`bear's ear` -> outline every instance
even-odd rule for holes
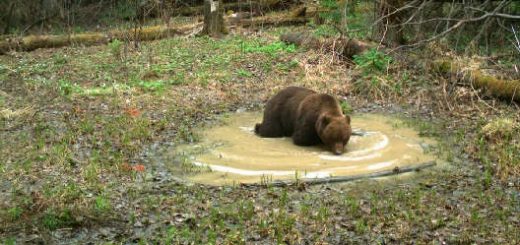
[[[324,114],[320,115],[316,123],[316,127],[320,133],[330,122],[331,120],[331,117],[327,114]]]
[[[327,114],[325,114],[320,117],[322,125],[325,126],[329,124],[331,120],[331,116]]]
[[[345,118],[345,119],[348,125],[349,124],[351,123],[351,119],[350,116],[346,115]]]

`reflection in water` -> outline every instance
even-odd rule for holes
[[[357,115],[352,118],[352,128],[359,133],[352,136],[344,154],[338,156],[334,155],[321,146],[303,147],[294,145],[290,138],[260,138],[253,133],[252,125],[261,120],[261,113],[237,113],[224,120],[224,125],[207,129],[202,132],[202,141],[197,145],[186,146],[190,148],[208,148],[205,153],[194,156],[193,165],[209,167],[212,171],[205,172],[192,176],[192,180],[209,184],[220,184],[238,182],[258,182],[264,178],[281,179],[288,179],[297,177],[306,178],[320,178],[332,176],[357,175],[411,165],[432,160],[434,156],[425,154],[420,143],[434,144],[431,139],[420,138],[415,130],[407,128],[391,126],[399,119],[377,115]]]

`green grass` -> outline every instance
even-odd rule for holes
[[[110,211],[112,208],[109,200],[105,197],[101,196],[97,196],[94,201],[94,208],[97,212],[104,213]]]
[[[121,41],[117,39],[115,39],[107,45],[108,48],[113,57],[117,60],[120,60],[122,55],[122,47],[124,43]]]
[[[60,211],[52,209],[48,209],[43,215],[41,219],[42,225],[46,228],[50,230],[55,230],[59,228],[69,226],[73,224],[74,222],[70,210],[66,209]]]
[[[341,108],[344,115],[351,115],[354,111],[354,109],[352,107],[347,101],[343,100],[340,103]]]
[[[234,36],[230,36],[220,40],[212,40],[206,37],[196,37],[188,43],[181,38],[161,40],[153,44],[143,43],[143,55],[135,55],[130,47],[123,49],[124,42],[116,40],[92,55],[81,55],[77,58],[71,59],[75,54],[68,54],[61,50],[57,50],[49,60],[41,60],[37,62],[28,57],[22,58],[14,69],[19,72],[27,75],[25,79],[37,87],[54,87],[57,93],[64,97],[81,96],[109,96],[116,92],[127,93],[134,88],[149,92],[161,92],[172,86],[192,84],[198,84],[206,86],[212,82],[223,83],[231,81],[236,77],[245,78],[250,78],[254,75],[245,69],[235,67],[244,67],[243,63],[254,60],[254,64],[267,64],[264,69],[271,69],[271,64],[285,54],[296,52],[295,45],[287,45],[282,42],[269,42],[262,40]],[[295,61],[288,64],[281,62],[278,67],[282,72],[287,72],[297,67]],[[143,79],[150,71],[154,73],[157,78]],[[61,74],[58,76],[50,76],[50,74]]]
[[[341,33],[335,28],[329,25],[318,25],[315,30],[313,34],[318,37],[334,37]]]
[[[520,123],[512,117],[499,117],[492,119],[487,123],[481,127],[480,131],[477,136],[474,143],[474,149],[478,152],[477,157],[483,164],[485,168],[483,178],[486,186],[490,186],[491,184],[493,174],[498,175],[502,181],[509,181],[519,174],[520,174],[520,136]]]
[[[276,66],[277,70],[279,70],[281,72],[286,72],[286,73],[290,71],[295,69],[298,65],[299,64],[298,61],[294,60],[289,60],[291,61],[280,63],[279,62]]]
[[[283,53],[291,53],[296,51],[296,46],[293,44],[287,44],[283,42],[279,41],[274,42],[269,44],[265,44],[261,41],[249,41],[247,42],[241,42],[240,46],[243,52],[248,53],[261,53],[266,54],[272,56],[277,56]]]
[[[238,69],[237,71],[237,75],[241,77],[252,77],[253,75],[254,74],[249,71],[244,69]]]
[[[6,238],[5,243],[5,245],[14,245],[18,244],[16,242],[16,238],[12,237],[8,237],[10,238]]]
[[[353,60],[356,65],[356,69],[360,70],[362,76],[361,78],[353,82],[353,91],[359,94],[366,95],[376,98],[381,99],[397,94],[402,95],[401,87],[404,86],[401,80],[394,79],[387,74],[388,68],[392,62],[392,57],[382,52],[375,49],[371,49],[359,55],[354,55]]]
[[[23,212],[23,209],[17,206],[16,206],[7,210],[7,213],[11,221],[12,221],[16,220],[20,218]]]
[[[353,60],[356,65],[366,74],[370,74],[376,72],[384,72],[392,61],[392,57],[378,50],[373,48],[361,54],[353,56]]]
[[[346,16],[341,12],[345,10],[345,2],[341,2],[333,0],[323,0],[319,2],[324,11],[319,14],[319,16],[322,20],[322,24],[317,25],[313,23],[310,23],[314,30],[312,34],[318,37],[333,37],[337,36],[341,33],[350,38],[365,39],[370,37],[372,28],[368,24],[373,22],[373,4],[366,1],[358,1],[348,2]]]

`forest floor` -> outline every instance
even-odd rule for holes
[[[514,104],[481,97],[477,91],[431,72],[428,65],[437,50],[431,47],[416,51],[394,53],[387,69],[356,65],[320,51],[302,49],[279,42],[277,37],[289,28],[275,28],[251,33],[233,33],[222,39],[213,40],[206,37],[180,37],[143,43],[137,48],[117,41],[105,46],[43,49],[0,56],[0,241],[6,244],[25,243],[75,243],[238,244],[400,244],[404,243],[463,244],[520,244],[520,149],[518,107]],[[447,164],[409,175],[339,184],[285,187],[208,186],[179,180],[193,171],[181,158],[161,159],[161,151],[198,140],[197,129],[211,125],[222,115],[240,110],[260,111],[265,101],[277,91],[289,85],[298,85],[329,93],[346,102],[353,113],[368,112],[389,114],[400,117],[425,136],[436,138],[441,143],[432,150]],[[165,171],[165,164],[177,164],[183,172]]]

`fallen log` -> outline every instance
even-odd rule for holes
[[[0,54],[3,54],[11,50],[24,51],[31,51],[40,48],[55,48],[67,46],[74,44],[78,44],[88,46],[104,44],[108,43],[114,39],[134,41],[136,40],[143,41],[149,41],[184,34],[202,24],[197,22],[197,24],[193,24],[176,27],[158,26],[144,27],[141,29],[113,30],[106,33],[87,33],[67,35],[32,35],[24,37],[18,37],[10,38],[0,41]]]
[[[223,4],[223,8],[225,12],[231,11],[238,12],[244,11],[251,12],[265,12],[269,11],[287,9],[291,5],[297,4],[295,3],[286,3],[280,0],[272,0],[268,1],[247,1],[228,3]],[[203,6],[188,6],[180,8],[174,9],[173,8],[172,15],[175,16],[179,15],[186,16],[201,15],[203,12]]]
[[[276,26],[291,25],[295,25],[304,24],[308,22],[308,18],[304,17],[282,16],[262,16],[260,17],[252,18],[238,19],[228,18],[228,23],[231,25],[239,25],[243,27],[257,27]]]
[[[456,75],[461,80],[476,87],[474,88],[480,89],[494,97],[509,101],[513,101],[520,102],[520,80],[507,80],[488,75],[477,69],[465,69],[462,65],[450,60],[437,60],[432,63],[433,71],[446,75]]]
[[[305,178],[294,180],[285,180],[275,181],[266,184],[262,183],[241,183],[241,186],[246,187],[268,186],[273,187],[279,187],[301,185],[309,185],[324,184],[344,182],[349,182],[364,179],[377,178],[389,176],[396,175],[409,172],[420,171],[426,168],[432,167],[436,165],[436,161],[430,161],[415,165],[401,168],[397,167],[391,170],[380,171],[368,174],[355,175],[351,176],[341,176],[322,178]]]
[[[280,40],[287,43],[295,45],[313,49],[331,51],[341,56],[349,59],[367,50],[373,46],[367,43],[354,39],[350,38],[326,39],[322,39],[315,37],[310,34],[304,33],[289,33],[281,35]]]
[[[262,16],[251,18],[251,13],[243,12],[230,15],[226,19],[229,25],[240,25],[244,27],[267,26],[297,25],[304,24],[308,22],[313,12],[309,12],[305,6],[300,6],[291,10],[279,12],[278,13]]]
[[[21,51],[31,51],[40,48],[57,48],[72,45],[74,44],[88,46],[106,44],[115,39],[133,41],[137,40],[142,41],[150,41],[189,33],[202,26],[202,23],[195,23],[179,26],[167,26],[161,25],[148,27],[144,27],[139,29],[115,30],[109,31],[105,33],[88,33],[65,35],[32,35],[24,37],[10,37],[0,40],[0,55],[12,50]],[[229,24],[234,25],[240,25],[243,27],[258,27],[275,26],[303,24],[307,22],[308,18],[294,15],[292,11],[287,15],[282,14],[276,15],[270,15],[252,18],[242,19],[234,21],[230,18],[226,18]]]

